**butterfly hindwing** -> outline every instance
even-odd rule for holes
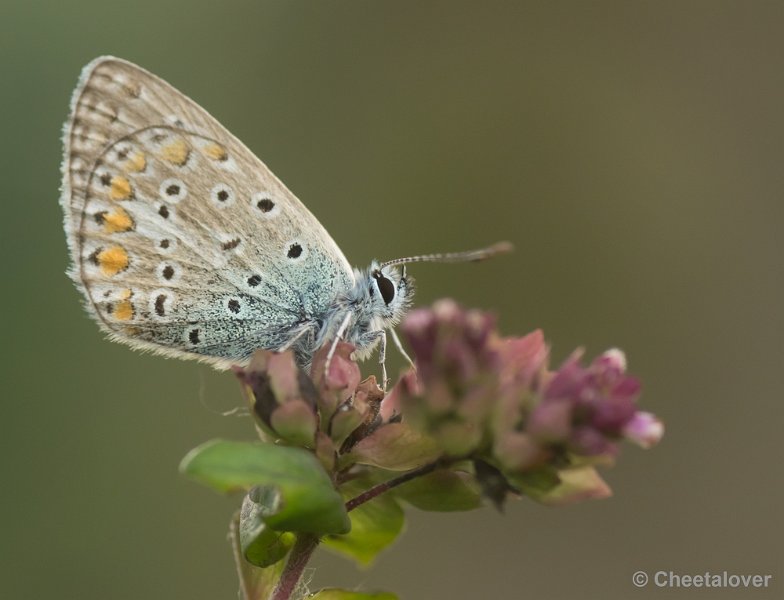
[[[99,324],[114,337],[129,344],[170,354],[199,356],[221,366],[242,361],[257,347],[277,348],[286,342],[303,322],[314,321],[328,310],[335,297],[353,285],[353,274],[342,252],[307,208],[240,142],[198,105],[152,74],[128,62],[106,56],[85,67],[66,127],[62,199],[73,264],[71,273]]]

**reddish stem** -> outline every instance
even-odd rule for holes
[[[318,537],[311,534],[300,534],[297,539],[291,551],[288,561],[279,581],[272,595],[270,600],[289,600],[296,589],[300,581],[304,570],[312,554],[315,550],[319,542]]]
[[[442,459],[408,472],[382,483],[378,484],[346,502],[346,510],[350,511],[378,496],[383,493],[417,477],[425,475],[448,464]]]
[[[318,545],[319,541],[318,537],[310,534],[301,534],[294,545],[285,568],[270,600],[289,600],[299,584],[304,570],[312,554]],[[345,506],[347,511],[352,510],[385,492],[417,477],[425,475],[439,468],[446,466],[455,461],[446,459],[440,459],[377,485],[348,501]]]

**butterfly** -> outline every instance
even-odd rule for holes
[[[315,217],[254,154],[201,107],[155,75],[125,60],[107,56],[95,59],[84,68],[72,98],[70,116],[65,125],[61,199],[71,261],[69,275],[83,295],[88,312],[110,338],[136,348],[174,357],[196,358],[219,368],[246,364],[255,349],[292,350],[299,364],[307,367],[316,349],[332,340],[331,353],[339,339],[355,345],[357,358],[366,358],[379,345],[379,361],[384,364],[387,330],[404,356],[408,356],[393,329],[410,306],[414,287],[404,268],[406,263],[426,261],[446,262],[479,260],[510,249],[506,243],[471,252],[416,256],[371,264],[366,270],[353,269],[335,242]]]

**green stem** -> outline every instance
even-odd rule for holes
[[[244,558],[241,549],[239,535],[239,510],[232,518],[230,525],[229,536],[238,577],[239,578],[243,600],[253,600],[253,597],[250,585],[244,569]]]
[[[289,600],[296,589],[300,581],[304,570],[312,554],[315,550],[319,542],[318,537],[311,534],[303,534],[299,535],[292,549],[284,570],[270,600]]]

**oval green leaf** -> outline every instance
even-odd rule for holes
[[[276,563],[286,556],[295,540],[294,534],[271,529],[265,521],[265,517],[270,514],[275,514],[279,509],[279,494],[275,488],[255,487],[245,496],[241,509],[238,529],[240,546],[244,558],[253,565],[260,567],[267,567]]]
[[[382,550],[391,544],[402,531],[405,521],[404,512],[392,494],[381,494],[350,512],[351,530],[348,534],[326,536],[323,541],[325,546],[351,558],[362,566],[368,566]],[[366,478],[342,485],[341,490],[346,498],[353,498],[371,487]]]
[[[280,531],[292,531],[318,534],[345,533],[350,530],[350,523],[343,500],[319,462],[311,453],[300,448],[279,446],[268,444],[213,440],[202,445],[189,452],[180,464],[180,471],[190,478],[221,492],[247,490],[257,485],[272,490],[279,495],[275,511],[264,515],[264,521],[271,528]]]
[[[421,510],[441,512],[464,511],[472,510],[481,506],[481,493],[478,485],[471,474],[461,471],[453,471],[441,469],[427,475],[414,479],[399,486],[393,492],[395,496]]]

